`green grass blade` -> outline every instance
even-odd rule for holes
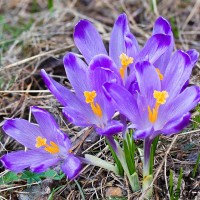
[[[133,139],[133,131],[131,128],[129,132],[126,136],[126,139],[128,147],[128,151],[129,155],[130,158],[132,163],[133,173],[136,171],[135,162],[135,154],[136,146]]]
[[[76,184],[80,192],[82,198],[80,199],[85,200],[84,192],[83,191],[79,183],[77,182],[79,181],[74,180],[74,181]]]
[[[136,171],[135,162],[135,156],[136,146],[134,140],[132,140],[132,145],[130,149],[132,161],[133,161],[134,169],[134,171]]]
[[[200,123],[200,115],[197,115],[193,117],[193,124],[192,122],[193,126],[193,129],[197,129],[199,127]]]
[[[175,22],[175,18],[173,17],[171,17],[170,20],[171,25],[173,34],[174,34],[174,37],[178,39],[180,35],[179,29],[178,28]]]
[[[152,152],[152,148],[151,147],[150,160],[150,165],[149,170],[149,174],[153,174],[153,168],[154,160],[154,156]]]
[[[132,160],[131,153],[133,152],[130,152],[126,139],[125,141],[124,139],[123,144],[125,157],[129,171],[130,174],[133,174],[135,172],[135,168]]]
[[[48,9],[51,10],[53,9],[53,4],[54,4],[53,0],[48,0]]]
[[[133,131],[131,130],[130,130],[128,135],[127,133],[127,138],[130,152],[131,152],[132,161],[136,160],[135,159],[135,153],[136,147],[135,143],[133,139]]]
[[[192,177],[194,178],[196,174],[197,169],[200,162],[200,154],[199,152],[197,160],[192,173]]]
[[[151,146],[150,159],[150,166],[149,173],[152,174],[153,174],[153,170],[154,160],[156,150],[159,139],[159,136],[157,136],[153,141]]]
[[[170,200],[174,200],[174,189],[173,176],[173,172],[170,168],[170,172],[169,183],[169,188]]]
[[[60,189],[66,187],[64,186],[60,186],[57,188],[52,190],[52,191],[47,200],[54,200],[55,198],[54,199],[54,194]]]
[[[175,200],[178,200],[180,197],[181,186],[183,171],[182,166],[180,169],[180,172],[178,180],[177,187],[175,192],[176,196],[175,194]]]

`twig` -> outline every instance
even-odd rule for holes
[[[190,131],[183,133],[178,134],[177,136],[180,136],[192,133],[200,132],[200,129],[195,129],[197,130]]]
[[[23,64],[35,59],[38,58],[51,54],[54,54],[59,52],[66,51],[66,50],[71,48],[75,45],[70,45],[66,47],[53,50],[39,54],[25,59],[14,63],[6,66],[1,69],[0,68],[0,72],[6,69],[7,69]]]
[[[48,90],[6,90],[2,91],[1,89],[0,93],[50,93],[50,91]]]
[[[167,164],[167,159],[165,159],[164,173],[165,182],[166,186],[166,188],[168,191],[168,196],[170,200],[170,194],[168,188],[169,188],[168,185],[166,172]]]
[[[37,182],[34,182],[36,183],[22,185],[10,187],[9,188],[1,189],[0,192],[11,190],[18,188],[30,186],[35,185],[39,185],[37,184],[41,183],[41,181]]]

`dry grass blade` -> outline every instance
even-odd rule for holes
[[[68,45],[70,46],[65,46],[67,47],[57,49],[42,53],[39,54],[25,59],[14,63],[6,66],[1,69],[0,68],[0,72],[11,68],[14,67],[18,66],[31,61],[38,58],[46,56],[56,55],[58,53],[65,52],[75,46],[73,45]]]

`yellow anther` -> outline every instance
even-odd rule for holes
[[[154,98],[155,98],[157,103],[160,104],[165,104],[166,102],[167,97],[168,99],[168,92],[166,91],[160,91],[162,92],[158,91],[155,90],[153,94]]]
[[[50,145],[46,144],[46,140],[47,142],[46,138],[41,138],[43,137],[39,136],[36,138],[36,142],[35,146],[36,148],[45,147],[44,150],[52,154],[54,154],[59,153],[60,149],[59,149],[58,145],[51,141],[50,140]]]
[[[45,146],[46,144],[46,139],[39,136],[36,138],[36,142],[35,146],[36,148],[40,148],[41,146]]]
[[[126,69],[128,66],[128,65],[132,64],[134,59],[132,57],[128,57],[126,54],[122,53],[119,58],[120,58],[121,62],[121,66],[120,71],[119,71],[122,78],[123,80],[124,78]]]
[[[155,123],[157,119],[158,115],[159,108],[161,104],[165,104],[166,102],[167,97],[168,99],[168,92],[166,91],[157,91],[155,90],[153,94],[153,95],[156,100],[156,102],[154,108],[151,110],[150,106],[148,106],[148,116],[149,120],[151,123]]]
[[[70,150],[69,148],[68,153],[72,153],[73,152],[71,148]]]
[[[52,154],[60,153],[58,152],[60,151],[58,145],[51,141],[50,140],[50,145],[45,145],[47,146],[43,149],[46,151]]]
[[[97,94],[96,95],[96,91],[92,90],[94,91],[88,92],[90,91],[86,91],[84,92],[85,100],[86,103],[90,103],[94,102],[94,98],[95,98]]]
[[[163,80],[164,76],[163,78],[163,75],[157,67],[156,70],[156,71],[158,75],[160,80]]]
[[[126,54],[122,53],[119,58],[120,58],[121,62],[121,64],[123,67],[127,67],[129,65],[133,63],[133,58],[132,57],[128,57]]]
[[[93,90],[92,92],[86,91],[84,92],[85,100],[86,103],[89,103],[94,114],[99,117],[102,117],[103,113],[102,115],[102,111],[100,105],[98,103],[94,103],[94,100],[96,96],[97,96],[96,91]]]

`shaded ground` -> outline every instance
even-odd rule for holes
[[[4,119],[18,117],[34,121],[29,111],[29,106],[36,105],[44,108],[53,113],[63,130],[68,132],[74,142],[74,151],[80,153],[88,153],[97,155],[103,159],[113,161],[106,145],[104,138],[100,138],[91,130],[82,130],[63,120],[60,106],[46,88],[40,76],[40,70],[43,68],[60,82],[70,87],[63,68],[62,57],[69,51],[78,52],[73,43],[73,27],[79,20],[84,18],[93,22],[98,30],[102,34],[105,44],[108,44],[109,36],[115,19],[121,12],[126,12],[129,18],[131,31],[135,34],[141,46],[145,43],[146,39],[150,36],[153,24],[158,15],[162,15],[171,22],[175,37],[176,48],[186,50],[194,48],[200,51],[200,0],[178,0],[158,1],[158,6],[153,6],[153,1],[139,0],[132,1],[106,0],[54,1],[53,7],[42,0],[0,0],[0,7],[0,123],[2,127]],[[42,182],[34,180],[27,186],[27,181],[19,177],[12,181],[6,183],[0,181],[0,199],[50,199],[52,194],[52,199],[104,199],[114,193],[124,199],[136,199],[140,197],[140,193],[132,193],[130,189],[126,178],[119,177],[110,172],[91,166],[85,166],[81,175],[76,181],[69,182],[62,178],[55,180],[51,178],[42,178]],[[196,178],[191,178],[191,173],[194,167],[200,147],[200,133],[199,124],[200,120],[196,120],[199,113],[196,109],[193,113],[193,119],[191,125],[183,133],[171,138],[162,137],[159,143],[155,163],[155,187],[153,199],[169,199],[167,187],[168,183],[169,169],[173,169],[175,181],[178,176],[180,168],[183,167],[182,199],[200,199],[200,172],[198,168]],[[23,149],[23,147],[8,137],[1,131],[0,155],[13,150]],[[200,85],[200,63],[196,63],[190,83]],[[1,167],[1,177],[5,177],[8,171]],[[138,160],[138,169],[141,176],[141,161]]]

